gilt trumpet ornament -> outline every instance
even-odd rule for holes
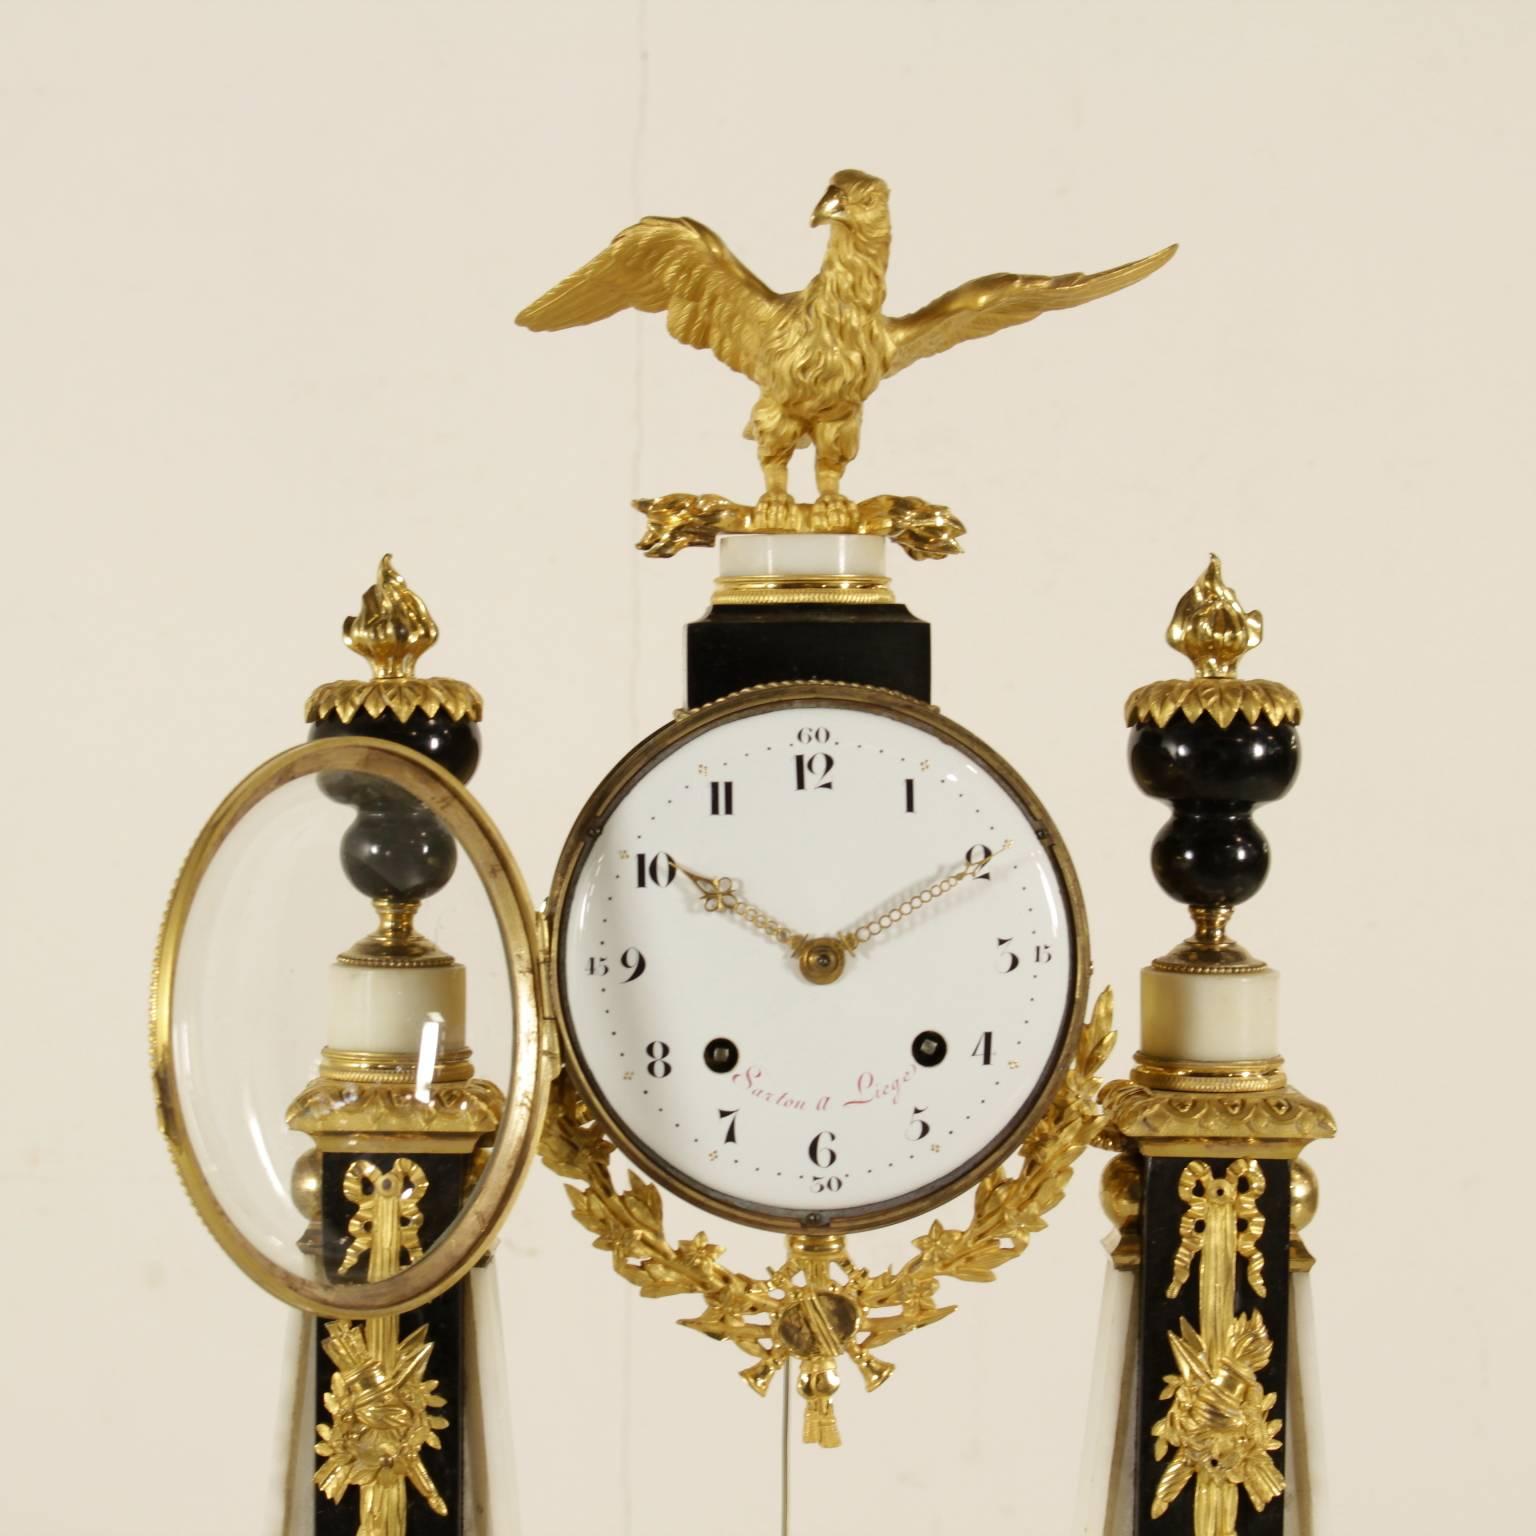
[[[729,367],[753,380],[760,393],[745,432],[756,444],[765,490],[752,507],[713,497],[670,496],[639,505],[649,518],[663,502],[668,528],[640,545],[649,554],[667,555],[689,543],[710,544],[720,532],[783,531],[887,534],[917,557],[934,557],[934,517],[952,525],[938,553],[956,553],[959,522],[919,498],[883,496],[857,505],[842,492],[843,474],[858,452],[864,402],[892,373],[961,343],[1114,293],[1151,275],[1171,258],[1177,247],[1099,273],[1038,276],[997,273],[964,283],[907,316],[884,314],[891,231],[888,184],[859,170],[836,173],[813,211],[811,226],[829,228],[821,270],[799,293],[776,293],[736,258],[714,231],[691,218],[647,218],[619,233],[606,249],[522,310],[517,323],[534,330],[556,330],[591,323],[628,308],[666,313],[669,333],[691,346],[710,350]],[[818,498],[810,505],[797,504],[789,489],[789,464],[797,448],[814,446]],[[910,524],[927,528],[921,542],[904,537]],[[698,516],[690,523],[680,502],[696,505]]]

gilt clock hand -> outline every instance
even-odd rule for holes
[[[839,941],[850,953],[964,882],[979,875],[992,860],[1011,846],[1011,838],[995,852],[987,852],[983,858],[973,860],[968,858],[965,864],[922,891],[893,906],[874,919],[838,936]]]
[[[866,924],[830,938],[812,938],[785,925],[751,903],[743,901],[731,876],[703,876],[668,854],[671,863],[691,881],[699,892],[706,911],[729,913],[742,919],[774,941],[788,946],[806,979],[820,985],[835,981],[842,973],[846,956],[855,952],[860,946],[970,878],[979,875],[996,856],[1011,846],[1011,839],[998,850],[966,863],[922,892],[899,903]]]
[[[806,943],[806,936],[777,921],[757,907],[741,899],[734,880],[729,876],[712,877],[699,874],[668,855],[672,863],[699,889],[706,911],[729,913],[739,917],[774,941],[787,945],[797,956]]]

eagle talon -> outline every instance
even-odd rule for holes
[[[839,493],[829,493],[819,496],[811,509],[811,524],[817,531],[846,532],[853,528],[858,522],[858,510],[856,504],[849,498]]]
[[[762,529],[793,528],[798,510],[794,497],[788,491],[766,491],[755,504],[753,521]]]

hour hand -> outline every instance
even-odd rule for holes
[[[699,891],[706,911],[730,913],[739,917],[774,941],[787,945],[797,955],[805,943],[805,936],[774,919],[759,908],[742,900],[734,880],[728,876],[711,876],[700,874],[668,855],[675,867],[689,879]]]
[[[684,865],[669,854],[667,856],[676,868],[688,878],[698,889],[703,899],[706,911],[733,911],[739,904],[739,898],[736,893],[734,880],[728,876],[713,877],[700,874]]]

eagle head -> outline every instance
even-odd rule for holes
[[[826,191],[814,210],[811,222],[812,228],[831,223],[843,224],[858,232],[875,233],[888,230],[888,208],[889,190],[887,184],[879,178],[857,170],[838,171],[831,179]]]

